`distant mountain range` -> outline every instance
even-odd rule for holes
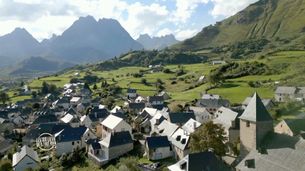
[[[79,63],[96,61],[108,59],[112,57],[120,55],[127,52],[131,50],[136,50],[143,49],[142,45],[134,40],[129,34],[120,24],[118,21],[111,19],[101,19],[97,21],[91,16],[81,17],[76,21],[60,36],[54,36],[50,39],[42,42],[45,48],[46,46],[46,52],[47,56],[55,57],[55,59],[64,59],[67,61],[71,61]]]
[[[40,47],[40,43],[29,33],[24,29],[20,28],[16,28],[14,31],[1,37],[0,38],[0,55],[3,59],[8,58],[6,59],[15,61],[19,59],[23,59],[30,56],[39,54],[41,51]]]
[[[91,15],[86,17],[81,17],[77,20],[60,35],[53,35],[50,39],[46,39],[41,42],[39,42],[26,30],[22,28],[17,28],[12,32],[1,37],[0,38],[0,59],[1,61],[0,68],[7,67],[15,69],[18,63],[18,69],[12,72],[13,74],[17,74],[21,71],[36,71],[36,69],[48,71],[51,69],[55,71],[65,66],[69,66],[72,64],[76,64],[89,63],[109,59],[116,56],[119,56],[133,50],[141,50],[145,48],[150,49],[160,49],[178,42],[173,35],[169,35],[158,38],[159,37],[151,37],[147,35],[142,35],[137,41],[133,39],[125,29],[121,26],[119,22],[113,19],[99,19],[97,22]],[[42,66],[50,63],[50,68],[47,67],[37,68],[38,65]],[[69,63],[69,65],[63,65],[59,67],[58,64]],[[56,64],[53,62],[60,61]],[[33,61],[37,59],[37,63]],[[34,58],[29,58],[34,56]]]
[[[63,62],[53,61],[40,57],[31,57],[29,58],[24,60],[18,64],[16,68],[11,71],[10,75],[17,76],[26,76],[34,74],[36,75],[43,74],[49,74],[54,72],[55,71],[63,70],[63,69],[74,66],[72,65],[74,64]]]
[[[131,50],[136,50],[143,49],[143,46],[132,38],[126,30],[122,27],[118,21],[111,19],[101,19],[97,21],[91,16],[81,17],[59,36],[54,35],[52,38],[44,40],[40,43],[29,33],[25,29],[17,28],[11,33],[0,37],[0,56],[15,59],[24,59],[33,56],[41,56],[51,59],[75,63],[81,63],[107,59],[127,52]]]
[[[175,36],[171,34],[159,37],[151,37],[147,34],[142,34],[144,35],[140,35],[138,39],[136,40],[144,46],[144,49],[148,50],[152,50],[155,49],[160,50],[177,43],[180,41],[176,40]]]
[[[290,45],[291,48],[300,47],[304,48],[305,40],[305,0],[261,0],[253,4],[252,4],[245,9],[239,12],[235,15],[213,25],[203,28],[202,31],[192,38],[186,40],[181,43],[176,45],[175,48],[181,50],[197,50],[205,48],[218,47],[237,43],[253,39],[266,39],[273,43],[273,46],[283,46]]]

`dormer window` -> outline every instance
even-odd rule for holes
[[[181,135],[179,135],[176,137],[176,141],[180,141],[181,139]]]
[[[184,137],[181,141],[182,144],[185,144],[186,143],[186,139]]]

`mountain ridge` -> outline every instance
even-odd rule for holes
[[[161,50],[165,48],[170,46],[179,42],[175,37],[173,34],[170,34],[158,37],[152,37],[147,34],[142,34],[135,40],[137,41],[143,45],[145,50],[151,50],[156,49]]]
[[[261,0],[259,1],[248,6],[248,7],[234,15],[220,22],[203,28],[202,31],[193,37],[184,41],[178,45],[173,47],[174,49],[195,50],[213,47],[228,45],[252,39],[267,39],[271,41],[281,43],[280,40],[292,40],[302,45],[305,40],[303,33],[305,29],[305,0],[292,0],[288,1],[282,0]],[[299,37],[301,34],[302,38]]]

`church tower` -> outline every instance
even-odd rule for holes
[[[269,132],[273,132],[273,120],[271,116],[265,107],[257,93],[255,93],[242,115],[239,117],[240,121],[240,131],[241,155],[245,155],[249,152],[254,149],[258,149],[260,146],[260,144],[264,138]]]

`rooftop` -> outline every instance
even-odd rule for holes
[[[109,147],[113,147],[122,145],[126,144],[133,143],[133,141],[129,131],[124,131],[122,132],[116,132],[112,134],[108,134],[101,142],[100,140],[100,144],[109,148]]]
[[[193,112],[180,112],[176,113],[169,113],[169,119],[171,123],[183,124],[187,122],[187,120],[188,122],[190,118],[195,119],[195,116]]]
[[[109,115],[102,123],[102,125],[106,126],[107,128],[114,129],[119,123],[123,121],[123,119],[119,117],[113,115]]]
[[[273,120],[269,113],[265,107],[257,93],[255,93],[242,115],[239,118],[243,120],[246,120],[254,122],[261,121],[271,121]]]
[[[146,140],[148,147],[149,148],[154,148],[169,147],[170,145],[170,143],[167,137],[168,136],[154,136],[152,137],[147,137]]]
[[[16,166],[25,156],[31,157],[30,158],[37,162],[39,161],[39,158],[36,151],[35,151],[31,148],[25,145],[21,148],[21,151],[20,152],[16,152],[14,155],[13,153],[12,166]]]

